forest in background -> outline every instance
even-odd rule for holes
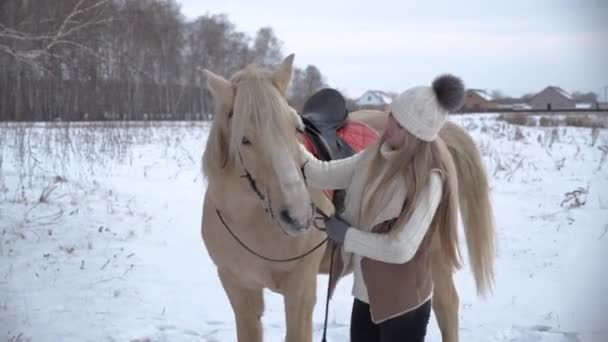
[[[0,0],[0,121],[167,120],[208,120],[213,111],[211,95],[206,88],[206,79],[201,71],[205,68],[225,77],[251,63],[269,66],[277,64],[283,59],[282,42],[270,26],[260,28],[253,37],[237,29],[225,14],[207,14],[191,20],[185,18],[175,0],[62,0],[48,1],[26,0]],[[317,66],[295,67],[288,102],[299,110],[307,97],[327,84]]]

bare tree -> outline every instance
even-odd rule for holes
[[[269,66],[278,64],[283,59],[283,55],[281,51],[281,48],[283,44],[275,35],[273,29],[269,27],[265,27],[258,30],[255,37],[253,45],[254,62],[263,65]]]
[[[506,97],[502,91],[498,89],[495,89],[491,91],[491,95],[490,95],[493,100],[500,100],[505,98]]]
[[[39,68],[43,65],[39,60],[44,56],[58,57],[55,47],[66,46],[87,49],[87,47],[73,38],[80,32],[108,22],[109,18],[101,18],[97,15],[91,15],[92,13],[97,14],[109,0],[98,0],[93,2],[85,0],[78,0],[64,17],[58,20],[46,19],[40,23],[49,23],[52,30],[40,32],[34,28],[44,26],[33,24],[33,11],[28,15],[23,16],[21,21],[14,22],[12,26],[0,21],[0,52],[5,53],[22,62]],[[21,6],[26,7],[31,6],[30,1],[24,0]],[[12,1],[3,1],[3,7],[9,7]],[[11,6],[20,6],[18,3]]]
[[[527,103],[528,102],[536,95],[533,93],[526,93],[528,94],[524,94],[521,98],[522,101]]]
[[[206,14],[188,23],[184,17],[176,0],[64,0],[50,1],[28,0],[0,0],[0,121],[25,120],[168,120],[208,119],[212,112],[212,102],[201,71],[205,67],[227,76],[253,62],[268,65],[278,63],[282,57],[282,43],[270,27],[261,27],[253,38],[241,31],[223,14]],[[324,80],[318,69],[308,66],[297,84],[299,100],[307,98]]]
[[[592,92],[588,92],[574,91],[572,94],[572,98],[576,101],[580,102],[595,103],[598,101],[598,96],[596,93]]]
[[[308,65],[305,70],[303,70],[295,67],[290,92],[290,105],[300,112],[306,100],[317,91],[326,86],[324,78],[318,68],[313,65]]]

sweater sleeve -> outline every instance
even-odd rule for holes
[[[376,260],[388,263],[402,264],[412,259],[416,253],[432,221],[442,196],[442,178],[438,173],[433,172],[429,180],[429,184],[425,188],[420,195],[415,208],[410,218],[398,232],[397,234],[382,234],[363,231],[356,228],[348,229],[346,235],[344,245],[345,251],[350,252]]]
[[[362,151],[350,157],[332,161],[323,161],[319,160],[313,155],[301,144],[300,149],[303,156],[304,162],[302,167],[302,171],[308,183],[313,187],[320,189],[344,189],[348,187],[352,179],[359,160],[361,159]]]

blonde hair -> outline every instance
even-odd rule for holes
[[[440,138],[430,142],[423,141],[406,131],[404,144],[397,151],[397,155],[387,160],[380,155],[380,148],[386,139],[382,136],[373,147],[375,153],[369,165],[368,174],[365,187],[369,188],[372,183],[378,183],[375,193],[371,194],[367,203],[363,203],[363,208],[359,218],[360,222],[365,222],[360,219],[372,216],[377,197],[384,191],[390,191],[390,185],[395,177],[402,177],[405,183],[407,194],[400,216],[390,224],[391,234],[396,233],[395,227],[402,228],[409,219],[415,207],[416,202],[422,191],[428,184],[433,170],[437,170],[441,173],[443,180],[443,190],[441,199],[431,224],[431,231],[439,230],[442,251],[450,262],[450,265],[456,268],[460,268],[460,253],[458,249],[457,224],[458,214],[458,193],[456,173],[454,162],[446,146]],[[384,162],[389,164],[385,173],[379,174]]]

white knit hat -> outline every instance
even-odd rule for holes
[[[436,139],[440,130],[447,120],[449,112],[458,110],[462,106],[464,99],[465,89],[462,81],[457,77],[450,75],[441,75],[433,81],[432,87],[420,86],[408,89],[395,98],[391,104],[390,109],[398,123],[418,138],[425,141],[432,141]]]

